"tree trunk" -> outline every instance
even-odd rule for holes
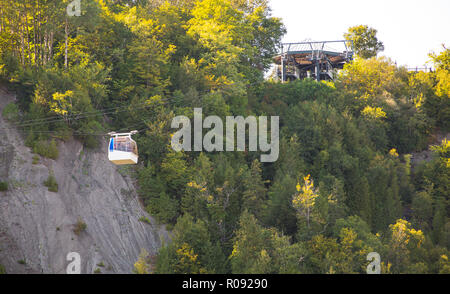
[[[43,44],[44,42],[44,47],[42,49],[42,53],[41,51],[42,57],[42,63],[45,65],[47,63],[48,47],[48,33],[46,30],[44,33]]]
[[[36,8],[33,4],[33,35],[34,53],[34,65],[38,65],[39,61],[38,48],[37,40],[38,41],[37,37],[37,33],[36,16]]]
[[[28,19],[28,12],[26,4],[26,1],[24,4],[25,9],[24,7],[25,13],[24,11],[25,20],[25,24],[24,22],[25,27],[27,46],[27,54],[28,58],[27,59],[27,63],[31,63],[32,60],[30,56],[31,54],[30,34],[29,30]]]
[[[20,34],[20,45],[21,63],[23,67],[25,64],[25,52],[24,48],[25,46],[24,35],[24,31],[22,19],[22,14],[20,10],[19,11],[18,19],[18,23]]]
[[[50,62],[52,60],[53,56],[53,45],[54,33],[52,30],[49,35],[48,42],[48,54],[47,61]]]
[[[66,69],[68,65],[68,22],[66,17],[65,28],[65,56],[64,65]]]

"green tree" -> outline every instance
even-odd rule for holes
[[[251,213],[259,219],[262,217],[263,211],[265,207],[265,203],[267,199],[265,184],[262,178],[261,169],[261,163],[255,159],[252,163],[250,169],[245,174],[243,179],[244,191],[242,197],[243,203],[242,205],[243,209],[247,209]]]
[[[232,272],[237,274],[242,273],[264,274],[273,273],[301,273],[300,262],[302,257],[303,249],[297,244],[291,245],[288,237],[280,234],[274,229],[266,229],[259,225],[255,217],[245,210],[240,219],[240,227],[236,234],[234,241],[233,250],[229,258],[231,260]]]
[[[177,223],[174,227],[171,242],[166,246],[161,249],[158,255],[154,273],[225,273],[227,265],[226,259],[219,245],[212,242],[205,222],[201,220],[195,221],[190,215],[186,214],[178,218]]]
[[[354,49],[357,55],[365,59],[376,57],[378,53],[384,50],[384,46],[382,42],[378,40],[377,35],[377,30],[366,25],[357,25],[359,26],[350,27],[347,33],[344,34],[345,39],[349,41],[353,41]]]

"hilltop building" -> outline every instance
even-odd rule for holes
[[[278,78],[285,81],[308,78],[312,78],[318,80],[330,80],[334,78],[338,70],[343,68],[344,64],[352,60],[354,54],[353,41],[338,40],[340,41],[308,41],[296,43],[285,43],[281,45],[281,53],[274,58],[277,69]]]

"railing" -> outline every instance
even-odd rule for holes
[[[285,53],[289,54],[290,52],[301,51],[305,51],[320,52],[324,51],[343,52],[349,53],[355,51],[353,50],[354,44],[353,46],[353,41],[341,40],[334,41],[308,41],[292,43],[281,43],[281,56]],[[338,44],[342,46],[341,50],[337,50],[328,45],[333,43]]]
[[[413,68],[407,68],[408,71],[413,72],[417,72],[421,71],[426,72],[432,72],[432,68],[430,67],[417,67]]]

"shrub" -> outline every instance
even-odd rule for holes
[[[49,144],[48,145],[48,154],[47,152],[49,158],[57,160],[56,159],[58,158],[59,152],[57,144],[55,140],[51,140]]]
[[[19,119],[19,110],[18,106],[14,103],[8,103],[4,108],[2,112],[3,117],[4,117],[9,121],[15,122],[16,121]]]
[[[87,229],[87,224],[85,222],[84,223],[80,217],[75,225],[74,232],[77,236],[79,235]]]
[[[48,178],[47,179],[43,184],[47,187],[48,187],[48,191],[54,192],[58,192],[58,183],[57,183],[55,178],[53,174],[54,173],[50,173]]]
[[[25,259],[21,259],[17,261],[19,262],[17,263],[24,265],[26,265],[26,260]]]
[[[7,191],[8,189],[8,183],[6,182],[0,182],[0,191]]]
[[[102,126],[99,122],[95,121],[91,121],[86,124],[83,124],[81,128],[82,129],[84,133],[94,133],[102,132],[103,130]],[[86,135],[81,137],[85,147],[88,148],[92,149],[98,147],[99,143],[98,137],[90,135]]]
[[[0,274],[7,274],[6,270],[4,266],[0,264]]]
[[[26,146],[30,148],[34,149],[35,140],[35,136],[32,131],[29,131],[24,143],[25,145]]]
[[[33,144],[33,152],[38,154],[44,157],[50,158],[55,160],[58,158],[59,154],[57,144],[55,140],[51,140],[50,142],[46,141],[39,140]]]
[[[34,165],[39,163],[39,156],[38,155],[34,155],[32,159],[32,164]]]
[[[139,221],[149,224],[151,224],[151,221],[146,217],[143,216],[139,218]]]

